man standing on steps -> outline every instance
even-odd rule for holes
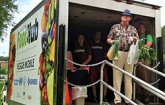
[[[106,50],[105,46],[101,41],[101,32],[97,31],[95,34],[95,35],[93,43],[91,43],[92,58],[91,63],[94,64],[100,62],[104,60],[106,56]],[[101,66],[101,65],[96,66],[92,67],[91,68],[90,79],[91,83],[97,82],[96,81],[99,76],[100,78]],[[94,102],[98,102],[97,98],[96,89],[96,85],[92,86],[92,88],[94,97],[93,100]],[[103,78],[105,82],[108,82],[108,77],[106,67],[104,67],[103,72],[104,72],[103,75],[104,78]],[[104,86],[104,91],[103,95],[104,93],[103,101],[105,102],[109,101],[106,98],[107,88],[108,87]]]
[[[129,24],[130,20],[132,19],[131,12],[127,9],[122,13],[121,18],[121,22],[122,23],[113,25],[110,31],[110,32],[107,37],[107,43],[112,45],[115,40],[119,40],[119,44],[118,59],[113,60],[113,64],[117,66],[122,69],[123,69],[129,73],[132,74],[133,70],[133,65],[127,63],[128,52],[133,41],[136,42],[137,37],[138,39],[138,34],[136,28],[130,25]],[[116,90],[120,92],[121,88],[122,76],[123,75],[122,72],[118,71],[117,69],[113,68],[113,85]],[[129,98],[130,99],[132,99],[132,78],[131,78],[126,75],[124,77],[124,82],[125,82],[124,86],[125,92],[125,96]],[[118,94],[114,93],[115,97],[114,102],[116,105],[121,105],[121,98]],[[127,105],[132,105],[127,101],[125,99],[125,101]]]

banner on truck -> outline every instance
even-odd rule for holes
[[[53,105],[53,86],[57,86],[54,83],[55,63],[54,57],[55,55],[55,47],[56,21],[55,17],[56,11],[56,0],[49,0],[46,4],[39,9],[31,16],[16,29],[11,33],[10,39],[9,70],[9,84],[8,93],[7,97],[8,99],[18,103],[32,105]]]

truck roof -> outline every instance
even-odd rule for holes
[[[160,8],[162,7],[159,5],[157,5],[149,3],[142,2],[134,0],[131,0],[135,3],[137,3],[150,6],[158,6]]]

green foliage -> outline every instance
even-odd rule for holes
[[[163,57],[163,62],[164,74],[165,72],[165,24],[161,29],[161,34],[163,38],[163,54],[164,52]]]
[[[0,61],[8,61],[9,59],[9,57],[6,57],[0,56]]]
[[[5,81],[0,81],[0,91],[1,91]],[[0,105],[2,105],[2,101],[0,101]],[[0,93],[0,97],[1,99],[1,95]]]
[[[140,56],[140,57],[142,60],[142,62],[145,62],[147,60],[150,65],[152,60],[157,60],[157,57],[155,49],[143,46],[144,45],[140,42],[139,42]]]
[[[0,74],[7,74],[8,73],[6,69],[2,67],[0,69]]]
[[[161,34],[163,38],[163,53],[165,53],[165,24],[161,29]]]
[[[163,70],[165,74],[165,55],[164,53],[163,56],[163,68],[164,70]]]
[[[165,54],[163,54],[163,67],[165,70]]]
[[[14,22],[12,21],[14,17],[14,13],[19,11],[17,11],[18,9],[17,5],[14,4],[16,0],[0,0],[0,40],[2,41],[5,39],[3,38],[7,36],[7,35],[6,31],[9,25],[12,26],[14,25]]]

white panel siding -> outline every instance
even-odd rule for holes
[[[118,11],[122,12],[124,9],[128,9],[130,10],[132,14],[143,15],[141,16],[155,17],[155,10],[150,8],[146,8],[145,6],[141,4],[141,6],[136,5],[132,4],[127,4],[123,2],[118,2],[110,0],[69,0],[69,2],[74,3],[85,5],[90,6],[101,8],[107,9],[111,10]]]

